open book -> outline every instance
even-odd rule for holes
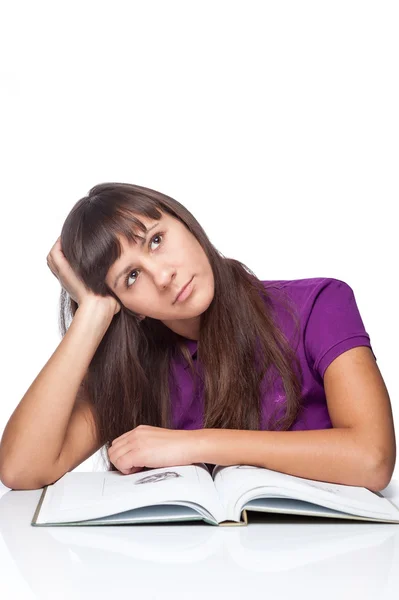
[[[248,511],[302,515],[393,523],[399,523],[399,509],[379,492],[373,492],[365,488],[315,481],[249,465],[215,466],[211,473],[206,464],[198,463],[191,465],[151,469],[125,476],[118,471],[94,472],[69,472],[54,483],[44,487],[31,524],[35,526],[72,526],[109,525],[191,521],[201,520],[211,525],[228,526],[244,526],[248,524]]]

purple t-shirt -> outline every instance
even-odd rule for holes
[[[306,430],[331,428],[332,424],[329,416],[323,382],[324,373],[329,364],[342,353],[356,346],[368,346],[372,350],[369,336],[364,327],[351,287],[344,282],[333,278],[312,278],[295,280],[262,281],[263,285],[272,293],[272,301],[276,311],[277,323],[291,344],[295,333],[295,325],[289,313],[278,305],[278,297],[281,292],[288,296],[299,317],[300,329],[300,339],[297,351],[303,375],[302,399],[301,408],[295,421],[289,430]],[[172,362],[172,375],[170,383],[173,428],[190,430],[203,428],[203,391],[201,385],[198,394],[194,396],[194,383],[188,364],[184,358],[180,356]],[[266,429],[267,420],[274,402],[280,403],[282,408],[279,417],[283,415],[285,395],[280,375],[275,387],[269,392],[261,384],[262,406],[262,417],[260,429]],[[191,353],[195,366],[196,358],[197,341],[187,339],[187,345]]]

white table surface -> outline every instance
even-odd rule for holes
[[[127,599],[207,599],[211,598],[244,599],[263,597],[328,600],[352,598],[386,600],[399,598],[399,525],[314,518],[249,513],[249,526],[220,528],[198,522],[188,524],[160,525],[77,527],[34,527],[30,524],[42,490],[17,491],[6,488],[0,482],[0,598],[4,600],[20,599]],[[394,479],[382,493],[399,506],[399,481]]]

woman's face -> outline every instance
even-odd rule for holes
[[[139,217],[146,227],[148,232],[143,245],[120,238],[122,249],[121,257],[110,267],[106,277],[106,283],[125,307],[143,316],[148,316],[161,321],[176,333],[192,339],[199,339],[199,330],[200,316],[209,306],[214,296],[214,279],[211,267],[207,257],[200,244],[182,222],[166,213],[162,213],[161,220],[155,220],[144,217]],[[184,285],[191,280],[192,293],[182,302],[175,302],[176,296]],[[143,233],[138,229],[137,234],[144,237]]]

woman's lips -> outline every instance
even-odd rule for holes
[[[193,289],[193,282],[194,276],[179,295],[176,300],[175,302],[182,302],[189,297]]]

